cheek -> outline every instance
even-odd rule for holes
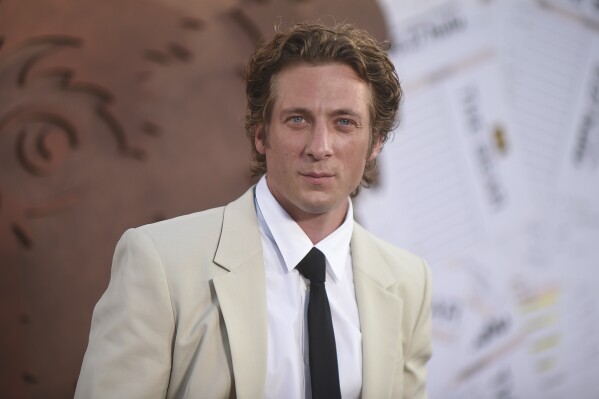
[[[267,167],[268,165],[269,170],[278,174],[285,175],[289,174],[289,170],[293,168],[293,160],[295,156],[293,152],[287,149],[287,150],[271,148],[266,152]]]
[[[346,167],[349,172],[350,170],[354,178],[361,178],[363,174],[366,163],[369,157],[368,146],[354,145],[351,150],[346,160]]]
[[[346,151],[348,161],[352,161],[354,165],[358,165],[367,160],[369,154],[367,145],[364,145],[364,143],[354,143],[347,146]]]

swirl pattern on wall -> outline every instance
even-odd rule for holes
[[[90,116],[95,124],[101,124],[112,137],[115,147],[123,156],[143,161],[145,157],[144,151],[130,143],[120,123],[108,107],[113,98],[108,91],[96,85],[74,81],[74,72],[66,68],[42,68],[44,60],[59,50],[81,48],[82,42],[77,38],[57,36],[48,36],[30,40],[10,53],[0,57],[0,85],[3,89],[0,99],[0,137],[7,137],[17,156],[15,160],[29,178],[42,177],[63,172],[71,157],[89,142],[99,140],[90,133]],[[76,203],[82,192],[80,182],[59,195],[49,193],[41,203],[22,198],[0,187],[3,205],[0,209],[0,229],[3,237],[9,229],[24,247],[32,246],[32,239],[25,224],[26,219],[46,216],[68,208]],[[29,204],[16,207],[8,207],[12,204]],[[6,239],[0,246],[10,246]]]

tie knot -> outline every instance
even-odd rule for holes
[[[301,274],[312,282],[325,282],[326,276],[326,259],[324,254],[319,250],[315,246],[309,252],[299,263],[296,267]]]

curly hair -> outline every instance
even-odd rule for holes
[[[363,81],[367,83],[371,96],[369,107],[371,126],[370,152],[379,139],[382,144],[387,141],[390,133],[396,126],[396,115],[403,93],[394,67],[387,54],[388,42],[379,42],[366,32],[347,24],[339,24],[329,27],[316,23],[300,23],[283,32],[277,32],[271,41],[259,44],[248,62],[246,70],[246,86],[247,106],[245,120],[246,133],[252,146],[253,163],[251,169],[252,177],[260,176],[267,172],[266,156],[258,152],[255,144],[256,130],[260,125],[264,126],[264,142],[268,146],[268,128],[275,100],[273,90],[276,75],[287,67],[304,63],[315,65],[330,63],[338,63],[350,66]],[[367,162],[360,185],[368,188],[376,178],[376,159]],[[360,186],[353,194],[358,192]]]

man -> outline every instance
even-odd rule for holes
[[[330,28],[319,25],[299,24],[258,47],[248,64],[246,129],[254,148],[254,173],[263,175],[256,186],[227,206],[129,230],[117,244],[110,283],[94,312],[89,346],[85,356],[76,392],[78,398],[301,398],[312,397],[377,398],[425,398],[425,367],[430,354],[430,272],[424,261],[373,237],[354,221],[350,196],[371,182],[375,159],[394,124],[401,93],[396,73],[383,48],[366,33],[344,24]],[[319,263],[323,278],[309,277],[308,269]]]

